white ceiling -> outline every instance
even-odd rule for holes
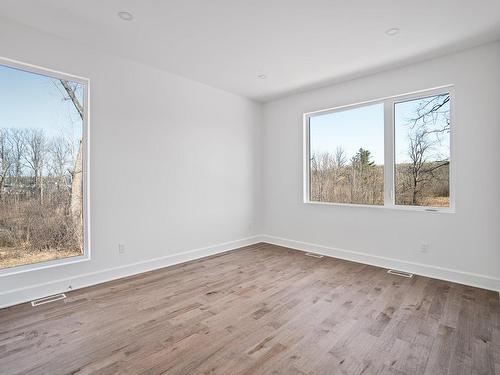
[[[53,34],[175,73],[220,88],[258,100],[264,101],[307,88],[318,86],[449,52],[500,38],[500,0],[268,0],[93,0],[77,1],[55,0],[1,0],[0,15]],[[117,11],[128,11],[134,14],[134,20],[129,22],[117,18]],[[385,31],[392,27],[400,28],[401,32],[395,36],[386,36]],[[259,74],[265,74],[268,79],[257,79]]]

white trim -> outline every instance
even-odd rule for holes
[[[0,56],[0,64],[20,70],[42,75],[49,77],[57,76],[56,77],[69,80],[83,84],[87,84],[91,81],[89,79],[84,77],[71,74],[33,64],[27,63],[12,59]]]
[[[260,241],[306,252],[312,252],[335,258],[371,265],[388,269],[395,269],[414,274],[481,288],[500,292],[500,278],[488,275],[483,275],[475,273],[432,265],[381,256],[369,254],[364,252],[354,251],[300,241],[268,235],[262,235]]]
[[[310,199],[310,187],[311,183],[310,176],[311,175],[310,170],[311,163],[310,156],[310,131],[309,133],[310,125],[310,118],[309,114],[304,114],[303,117],[303,199],[304,203],[308,203],[312,202]]]
[[[44,261],[22,265],[20,265],[8,268],[0,269],[0,278],[27,272],[34,271],[56,267],[64,265],[86,262],[90,260],[90,257],[84,254],[85,255],[72,256],[65,258],[56,259],[52,260]]]
[[[455,142],[455,119],[454,106],[455,96],[453,83],[429,89],[418,90],[414,92],[390,96],[331,108],[304,113],[303,118],[303,203],[336,206],[393,209],[411,211],[430,212],[455,213],[455,164],[453,159],[455,152],[454,148]],[[379,205],[310,201],[310,118],[316,116],[358,108],[382,103],[384,107],[384,205]],[[449,207],[395,205],[395,170],[394,166],[395,160],[395,137],[394,108],[397,103],[445,93],[450,94],[450,118],[451,122],[450,137],[450,163],[449,182],[450,188]]]
[[[20,288],[0,293],[0,309],[11,306],[52,295],[86,287],[125,277],[131,276],[150,271],[201,258],[246,246],[252,245],[260,242],[260,236],[254,236],[196,249],[186,251],[174,254],[101,270],[71,277],[55,280],[37,285]]]
[[[394,122],[394,107],[393,103],[389,101],[385,101],[384,104],[384,207],[394,208],[395,186],[395,158],[394,153],[395,149]]]
[[[250,237],[161,257],[66,278],[28,287],[20,288],[0,293],[0,309],[52,295],[86,287],[182,263],[263,242],[298,250],[374,266],[390,269],[395,269],[419,275],[496,291],[500,291],[500,278],[414,262],[407,261],[321,245],[268,235],[258,235]]]
[[[26,272],[87,261],[91,259],[90,213],[90,79],[39,66],[0,56],[0,65],[26,72],[45,76],[46,77],[67,80],[81,84],[83,88],[82,148],[83,152],[82,161],[83,187],[83,244],[84,246],[82,255],[71,257],[39,262],[21,265],[0,269],[0,277]]]
[[[445,214],[452,214],[456,212],[448,208],[444,208],[421,206],[415,206],[393,205],[371,205],[367,204],[345,203],[326,202],[316,201],[306,201],[302,203],[310,205],[332,206],[347,207],[368,208],[372,209],[393,210],[409,211],[422,212],[434,213]]]
[[[432,88],[424,89],[419,90],[406,93],[398,94],[384,97],[380,98],[367,100],[349,104],[337,106],[319,110],[311,111],[304,113],[304,116],[308,116],[322,114],[326,114],[332,112],[336,112],[340,110],[355,109],[353,108],[374,104],[381,103],[385,101],[391,100],[395,100],[399,101],[400,98],[414,96],[418,97],[427,93],[438,92],[445,90],[448,90],[455,86],[452,84],[446,84],[448,85],[437,86]]]

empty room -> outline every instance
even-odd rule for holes
[[[496,0],[357,0],[162,0],[0,0],[0,375],[29,374],[343,375],[411,375],[500,374],[500,1]]]

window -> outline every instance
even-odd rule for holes
[[[83,79],[5,60],[0,60],[0,272],[29,269],[88,258],[87,209],[85,204],[87,193],[87,105],[88,81]]]
[[[438,95],[395,103],[394,109],[395,141],[395,204],[402,205],[449,207],[450,185],[450,96],[448,92]]]
[[[450,86],[446,88],[382,99],[360,104],[305,114],[305,201],[312,203],[318,202],[340,204],[351,204],[429,210],[444,210],[453,208],[451,189],[451,138],[453,127],[451,116],[452,96]]]
[[[311,117],[309,125],[310,133],[310,201],[327,202],[384,205],[384,109],[383,104],[375,104],[341,111],[332,112]]]

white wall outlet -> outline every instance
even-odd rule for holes
[[[120,254],[124,254],[125,252],[125,244],[121,243],[119,243],[118,246],[118,253]]]
[[[422,242],[420,246],[420,251],[423,253],[427,253],[429,249],[429,244],[426,242]]]

